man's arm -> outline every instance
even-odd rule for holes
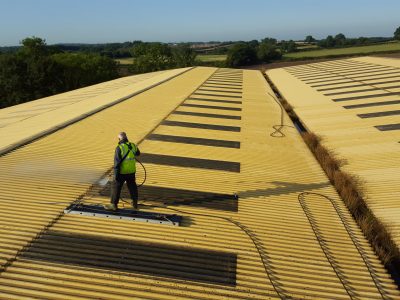
[[[115,175],[119,174],[120,168],[120,163],[122,158],[121,157],[121,151],[119,147],[116,147],[114,158],[114,175],[117,176]]]

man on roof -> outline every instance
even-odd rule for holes
[[[104,206],[106,210],[116,211],[118,208],[118,204],[120,197],[121,192],[124,182],[126,182],[131,198],[131,203],[134,209],[138,209],[138,191],[135,174],[136,172],[136,161],[135,157],[140,155],[140,150],[134,143],[130,143],[125,132],[120,132],[118,135],[119,142],[115,150],[114,161],[114,185],[111,197],[111,203]]]

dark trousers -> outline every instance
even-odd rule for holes
[[[111,203],[115,204],[117,207],[120,198],[121,192],[124,182],[126,182],[133,204],[134,207],[137,208],[138,194],[138,190],[136,182],[135,173],[131,174],[120,174],[114,182],[113,186],[113,190],[111,199]]]

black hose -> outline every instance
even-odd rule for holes
[[[284,124],[284,111],[285,111],[281,103],[275,96],[268,92],[268,93],[275,101],[279,106],[281,110],[280,120],[280,124],[274,125],[272,127],[275,131],[270,134],[271,137],[276,137],[280,138],[285,137],[287,136],[282,132],[282,130],[284,127],[296,128],[293,126]]]
[[[269,269],[273,270],[270,266],[269,259],[262,243],[254,232],[242,223],[231,218],[201,213],[197,213],[189,212],[166,206],[164,203],[164,206],[154,205],[144,205],[142,206],[157,208],[162,208],[174,211],[182,214],[186,214],[198,216],[208,217],[217,219],[224,220],[236,226],[250,238],[254,245],[261,259],[262,264],[270,282],[274,290],[280,299],[292,299],[292,297],[286,294],[284,290],[276,282],[275,275],[272,274],[272,271],[267,270]]]
[[[142,166],[144,173],[144,177],[143,181],[139,184],[136,186],[140,187],[143,186],[146,181],[147,177],[147,171],[145,167],[142,162],[138,159],[136,157],[136,161]]]
[[[372,264],[369,259],[368,254],[364,250],[357,237],[346,219],[337,203],[329,197],[319,193],[311,192],[303,192],[298,195],[298,200],[309,222],[319,244],[332,268],[341,282],[350,298],[350,299],[357,298],[355,292],[350,288],[348,279],[340,272],[339,266],[335,260],[326,244],[326,240],[322,237],[317,224],[316,223],[306,202],[306,195],[313,195],[321,197],[329,201],[333,207],[342,223],[350,239],[357,250],[365,265],[366,266],[375,286],[382,297],[382,299],[390,299],[390,298],[383,289],[384,288],[377,275]]]
[[[279,106],[281,110],[280,120],[280,124],[274,125],[272,127],[274,130],[274,132],[270,133],[270,136],[279,138],[286,137],[286,136],[282,131],[284,127],[296,128],[293,126],[284,124],[284,114],[285,110],[281,103],[277,98],[274,94],[273,96],[270,92],[267,92],[275,101]],[[266,74],[262,73],[264,77],[267,82],[271,87],[273,90],[274,92],[274,85],[271,80],[270,80]]]

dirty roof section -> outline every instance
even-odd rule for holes
[[[190,68],[177,69],[150,73],[125,77],[107,82],[40,99],[0,110],[0,136],[2,137],[0,141],[0,154],[8,151],[16,147],[57,129],[70,124],[117,103],[155,86],[180,74],[190,69]]]
[[[197,67],[166,82],[0,157],[0,212],[1,252],[0,293],[2,298],[81,299],[97,298],[106,299],[277,299],[298,298],[337,299],[361,298],[366,299],[395,299],[399,297],[398,291],[321,169],[294,128],[285,128],[286,138],[271,138],[272,126],[280,121],[280,108],[268,94],[272,92],[260,72]],[[104,204],[109,201],[110,185],[100,184],[98,180],[111,169],[117,133],[122,130],[126,131],[131,141],[138,142],[148,177],[144,186],[139,189],[139,208],[144,211],[178,214],[184,218],[180,227],[75,215],[63,213],[64,208],[77,199],[86,204]],[[330,199],[301,192],[319,192]],[[143,180],[143,170],[138,167],[138,181]],[[121,196],[125,201],[129,196],[125,189]]]
[[[345,170],[360,177],[364,184],[367,203],[377,217],[381,219],[389,228],[397,244],[400,245],[400,186],[400,80],[400,60],[394,59],[370,57],[338,60],[268,71],[268,74],[281,93],[292,106],[304,124],[310,131],[320,135],[324,138],[323,143],[340,157],[346,160]]]

